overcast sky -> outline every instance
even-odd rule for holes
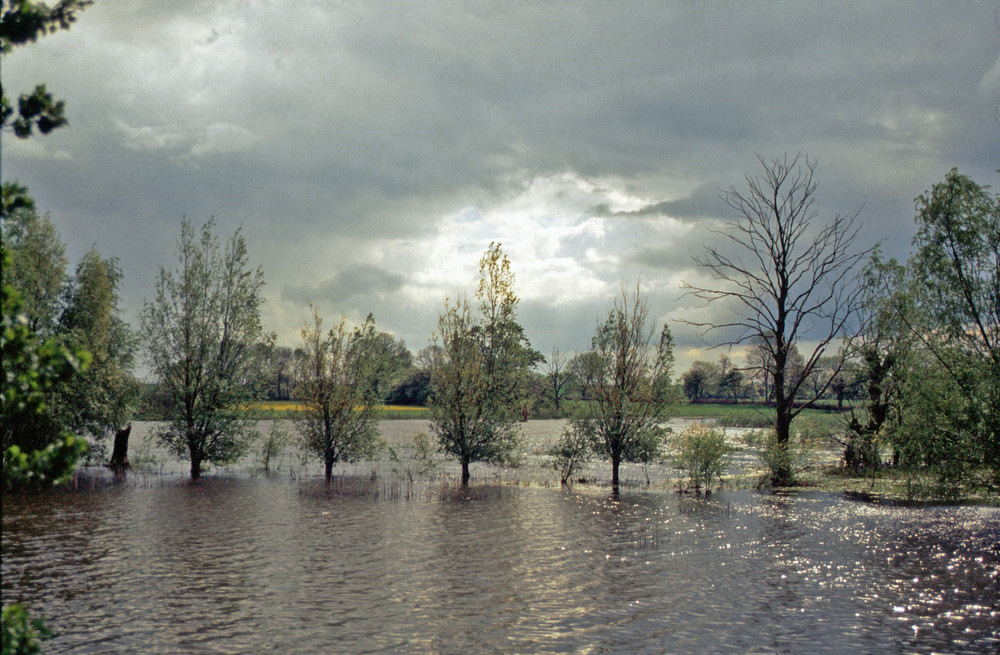
[[[913,232],[913,199],[956,167],[982,184],[1000,185],[1000,10],[995,2],[926,3],[902,2],[322,2],[258,0],[97,0],[68,32],[54,34],[3,57],[3,85],[11,96],[44,82],[67,106],[70,126],[26,141],[3,134],[2,177],[28,186],[40,211],[49,212],[74,262],[92,245],[122,266],[124,308],[133,324],[161,265],[171,266],[183,216],[199,225],[213,216],[224,239],[242,224],[254,262],[262,265],[267,280],[264,324],[286,345],[296,345],[311,300],[330,320],[343,313],[355,321],[372,311],[380,329],[394,333],[415,351],[428,344],[445,299],[475,292],[478,260],[491,241],[500,241],[515,271],[521,322],[536,349],[582,350],[622,284],[641,284],[659,321],[694,316],[695,301],[680,298],[679,280],[699,281],[692,259],[709,237],[705,227],[733,218],[718,193],[760,170],[756,154],[769,158],[802,152],[818,160],[817,208],[823,220],[861,209],[865,244],[881,241],[887,254],[905,259]],[[695,358],[716,358],[692,329],[673,322],[680,372]]]

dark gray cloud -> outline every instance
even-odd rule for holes
[[[405,281],[405,276],[368,264],[359,264],[335,274],[333,277],[312,285],[306,284],[290,285],[285,287],[282,294],[283,299],[298,302],[308,302],[328,304],[334,306],[353,304],[360,299],[376,302],[381,299],[400,290]]]
[[[707,219],[716,219],[726,214],[727,208],[721,198],[722,189],[718,186],[708,185],[701,185],[688,195],[674,200],[667,200],[651,203],[635,210],[613,212],[606,206],[595,207],[595,213],[606,216],[647,218],[652,217],[669,217],[681,220],[698,222]]]

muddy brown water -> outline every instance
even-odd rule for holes
[[[405,445],[421,423],[393,422],[385,427],[395,441],[398,461],[379,464],[375,482],[361,465],[340,472],[367,493],[326,493],[314,478],[321,467],[289,456],[270,477],[252,473],[249,466],[214,471],[194,485],[185,480],[183,463],[170,460],[154,473],[133,473],[118,484],[97,471],[70,490],[3,497],[2,602],[23,601],[35,615],[45,615],[57,636],[44,644],[46,653],[852,653],[997,653],[1000,641],[1000,509],[974,506],[906,507],[866,503],[829,493],[762,494],[750,491],[723,491],[705,499],[635,486],[614,497],[606,487],[587,485],[561,491],[540,468],[496,475],[482,468],[477,489],[466,497],[444,488],[435,476],[407,475]],[[559,430],[558,423],[527,424],[537,445]],[[397,494],[377,493],[390,487],[395,475]]]

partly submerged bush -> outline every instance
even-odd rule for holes
[[[783,449],[779,447],[775,430],[752,430],[745,433],[741,439],[754,452],[764,466],[765,470],[758,483],[758,487],[764,486],[779,471],[790,471],[793,479],[812,465],[814,451],[829,437],[824,433],[819,434],[808,429],[793,429],[793,434]],[[793,428],[800,428],[796,424]]]
[[[77,461],[87,452],[87,442],[82,438],[67,434],[60,439],[39,450],[24,452],[16,445],[9,446],[3,453],[4,483],[8,489],[37,488],[58,485],[69,479],[73,475]]]
[[[573,474],[589,462],[593,451],[590,438],[587,433],[575,422],[570,427],[566,429],[558,441],[547,453],[551,459],[552,468],[559,472],[561,484],[567,485]]]
[[[259,457],[260,465],[266,475],[270,471],[271,463],[280,458],[284,449],[290,445],[294,439],[293,435],[288,430],[283,427],[279,421],[272,421],[269,432],[266,434],[261,433],[258,439]]]
[[[674,458],[677,466],[688,473],[690,486],[698,491],[704,486],[706,493],[710,492],[713,480],[720,480],[728,462],[728,458],[733,449],[728,443],[723,430],[709,427],[699,422],[688,427],[672,440],[676,453]]]

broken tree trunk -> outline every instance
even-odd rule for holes
[[[108,466],[115,471],[123,471],[129,468],[130,464],[127,456],[129,435],[132,427],[131,421],[125,428],[116,432],[112,456]]]

